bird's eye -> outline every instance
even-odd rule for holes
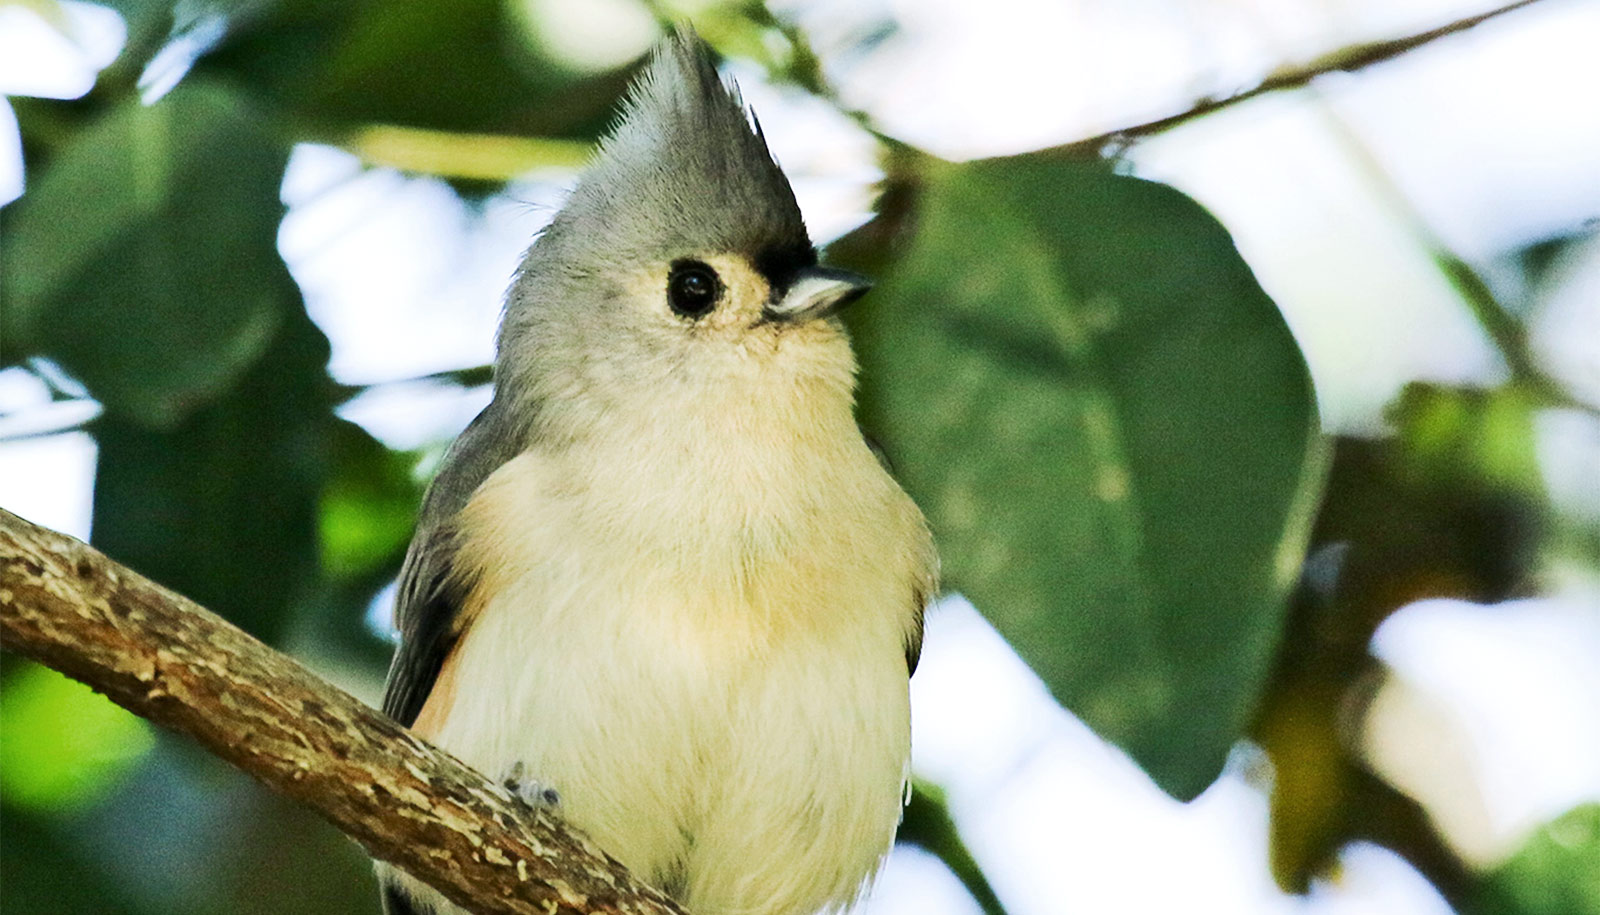
[[[722,293],[722,285],[715,270],[703,262],[692,260],[686,260],[673,263],[669,276],[667,293],[669,305],[674,312],[688,318],[700,318],[713,310]]]

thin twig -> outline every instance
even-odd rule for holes
[[[1473,319],[1502,356],[1514,384],[1533,396],[1541,405],[1578,410],[1599,417],[1600,409],[1573,396],[1563,383],[1543,370],[1530,346],[1526,328],[1500,300],[1483,274],[1450,248],[1352,125],[1324,99],[1318,108],[1354,163],[1388,206],[1394,216],[1420,244],[1466,306]]]
[[[1075,158],[1099,156],[1104,148],[1125,145],[1134,140],[1160,133],[1187,122],[1268,93],[1305,86],[1322,76],[1337,72],[1355,72],[1396,58],[1437,40],[1466,31],[1491,20],[1533,5],[1543,0],[1518,0],[1509,4],[1408,36],[1348,46],[1321,56],[1305,64],[1281,68],[1251,88],[1233,94],[1201,99],[1185,110],[1146,122],[1113,130],[1043,150],[1041,154]]]

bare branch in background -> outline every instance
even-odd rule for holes
[[[1542,0],[1518,0],[1511,3],[1419,33],[1399,38],[1358,44],[1339,49],[1304,64],[1281,68],[1252,88],[1225,96],[1200,100],[1186,110],[1139,124],[1117,129],[1048,149],[1042,152],[1068,157],[1098,156],[1105,148],[1125,145],[1134,140],[1156,134],[1224,108],[1276,91],[1304,87],[1319,77],[1336,72],[1354,72],[1391,60],[1437,40],[1466,31],[1488,21],[1533,5]]]
[[[1574,396],[1561,381],[1545,371],[1530,346],[1526,327],[1496,295],[1484,274],[1450,249],[1360,134],[1325,100],[1319,111],[1343,145],[1351,162],[1362,172],[1375,192],[1386,202],[1395,218],[1411,233],[1451,285],[1477,323],[1502,356],[1514,381],[1543,405],[1580,411],[1600,418],[1600,409]]]

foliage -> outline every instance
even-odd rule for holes
[[[110,413],[152,428],[172,428],[198,407],[225,395],[261,357],[289,311],[299,305],[282,264],[260,253],[273,247],[282,207],[275,202],[288,151],[264,129],[248,98],[215,82],[197,78],[182,85],[155,105],[145,106],[135,97],[125,97],[98,114],[52,157],[49,168],[30,176],[31,189],[8,220],[6,337],[24,352],[47,353],[88,386]],[[201,358],[174,358],[176,354],[206,354]]]
[[[1111,173],[1101,165],[1020,157],[957,166],[925,165],[915,235],[855,324],[862,353],[864,420],[882,435],[897,470],[935,526],[949,585],[975,600],[1068,707],[1136,757],[1160,784],[1186,799],[1213,781],[1254,707],[1277,642],[1287,589],[1296,571],[1310,519],[1305,496],[1318,487],[1314,412],[1307,370],[1281,317],[1210,214],[1172,188]]]
[[[4,692],[0,692],[0,730],[28,735],[26,740],[8,740],[0,744],[0,794],[8,804],[40,810],[74,809],[96,802],[129,766],[136,765],[154,744],[148,723],[101,699],[87,687],[47,669],[29,665],[8,676]]]
[[[1449,593],[1488,599],[1516,590],[1528,564],[1504,542],[1531,543],[1543,516],[1530,480],[1529,415],[1550,396],[1543,386],[1482,393],[1417,388],[1396,412],[1398,435],[1384,442],[1321,441],[1306,367],[1283,320],[1216,219],[1176,189],[1120,174],[1114,162],[1049,153],[954,165],[884,140],[885,191],[876,220],[837,245],[837,258],[868,268],[882,285],[851,319],[863,366],[862,413],[935,526],[951,587],[969,594],[1067,707],[1134,758],[1175,797],[1193,798],[1216,778],[1231,745],[1252,734],[1279,765],[1273,863],[1284,885],[1301,889],[1349,838],[1377,836],[1447,883],[1451,869],[1426,865],[1438,842],[1424,827],[1398,836],[1351,816],[1352,798],[1380,789],[1341,748],[1336,722],[1342,691],[1371,669],[1366,640],[1403,596]],[[360,620],[400,563],[420,493],[414,454],[392,451],[333,412],[350,394],[327,376],[328,345],[276,251],[281,175],[294,142],[327,142],[370,155],[373,130],[428,143],[432,159],[481,161],[483,145],[516,138],[529,155],[560,160],[598,135],[634,68],[579,75],[542,58],[511,5],[494,0],[198,0],[119,0],[130,23],[129,47],[82,100],[13,99],[24,139],[28,192],[2,214],[0,365],[60,366],[106,408],[91,429],[100,450],[92,534],[100,548],[281,646],[308,647],[329,667],[378,678],[388,649]],[[0,854],[15,911],[352,911],[371,904],[355,849],[200,758],[86,705],[80,692],[40,699],[38,669],[10,661],[2,667],[7,773],[52,767],[37,754],[78,752],[58,720],[104,722],[74,739],[121,748],[85,784],[66,763],[45,787],[0,777],[9,840]],[[761,55],[777,77],[826,91],[808,47],[758,6],[727,4],[713,16],[718,46]],[[998,906],[932,789],[908,813],[906,836],[942,856],[992,911]],[[1335,597],[1299,583],[1307,542],[1355,544]],[[172,39],[202,49],[175,87],[147,105],[140,97],[145,68]],[[469,198],[499,188],[475,166],[440,169]],[[218,848],[284,848],[274,828],[313,834],[307,852],[251,856]],[[114,868],[101,869],[93,832],[139,846]],[[1532,911],[1509,878],[1500,911]],[[1333,629],[1313,622],[1332,601],[1342,608]]]
[[[1600,855],[1600,804],[1587,804],[1571,811],[1541,828],[1514,857],[1496,869],[1478,892],[1469,910],[1474,915],[1500,915],[1505,912],[1520,915],[1595,915],[1600,912],[1600,869],[1592,866]]]

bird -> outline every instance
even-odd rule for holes
[[[693,29],[680,26],[655,46],[572,194],[530,246],[507,291],[496,344],[491,401],[450,447],[426,493],[399,578],[395,615],[400,638],[386,684],[383,711],[536,806],[547,806],[625,866],[699,915],[802,915],[845,908],[867,889],[893,843],[909,784],[909,683],[922,647],[924,609],[938,587],[938,560],[927,522],[854,418],[856,358],[838,313],[870,288],[865,278],[820,264],[789,181],[769,150],[758,121]],[[451,915],[463,911],[401,870],[377,863],[387,915]]]

